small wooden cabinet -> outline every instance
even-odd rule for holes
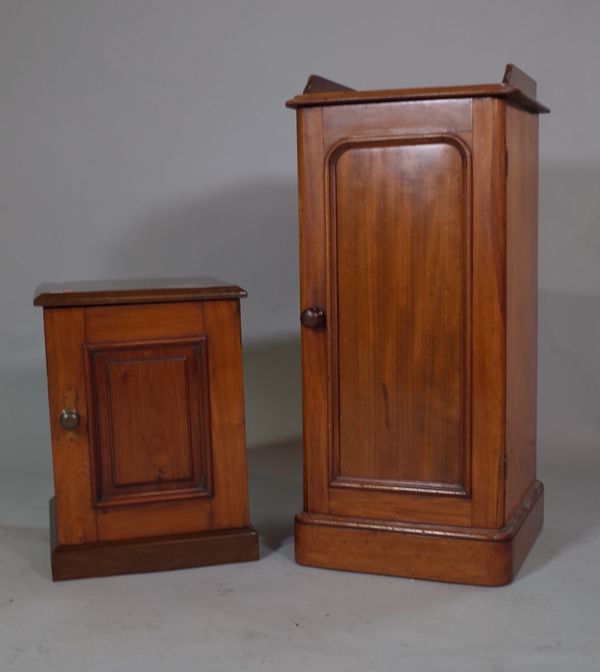
[[[296,559],[306,565],[478,584],[502,584],[511,581],[543,524],[543,487],[536,477],[536,394],[538,114],[549,111],[536,100],[536,83],[512,65],[507,67],[503,84],[359,92],[312,75],[304,92],[287,103],[297,110],[299,173],[305,485],[304,511],[296,518]]]
[[[188,281],[106,282],[40,286],[33,303],[44,307],[44,319],[55,491],[51,504],[52,568],[54,580],[252,560],[258,558],[258,538],[249,524],[239,299],[246,295],[242,289],[210,279]]]

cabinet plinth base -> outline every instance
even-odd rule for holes
[[[333,569],[381,574],[468,584],[494,586],[510,583],[519,569],[543,525],[543,484],[537,480],[506,525],[500,529],[493,529],[415,524],[361,519],[319,514],[301,513],[296,516],[295,533],[295,553],[297,562],[304,565]]]
[[[258,534],[252,527],[212,531],[152,538],[63,546],[58,545],[54,511],[54,499],[50,503],[51,554],[52,576],[54,581],[134,573],[161,571],[257,560],[259,556]]]

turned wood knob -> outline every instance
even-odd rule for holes
[[[302,311],[300,318],[301,324],[307,328],[316,329],[325,324],[325,313],[320,307],[310,307]]]

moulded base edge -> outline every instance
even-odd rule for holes
[[[518,571],[543,525],[543,484],[536,480],[504,528],[496,529],[444,526],[363,519],[303,512],[296,516],[295,529],[295,549],[296,561],[303,565],[332,569],[381,574],[468,584],[494,586],[510,583]]]

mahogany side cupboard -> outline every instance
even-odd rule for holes
[[[305,90],[286,104],[297,111],[300,219],[304,446],[304,509],[296,518],[296,560],[305,565],[486,585],[506,584],[513,578],[541,528],[543,519],[543,486],[536,478],[536,365],[538,169],[538,114],[549,111],[536,100],[536,82],[509,64],[502,84],[359,92],[312,75]]]
[[[258,559],[258,536],[249,523],[248,506],[239,300],[245,290],[210,279],[188,281],[96,282],[40,286],[33,303],[44,306],[44,317],[55,492],[51,505],[52,574],[55,580],[243,561]]]

